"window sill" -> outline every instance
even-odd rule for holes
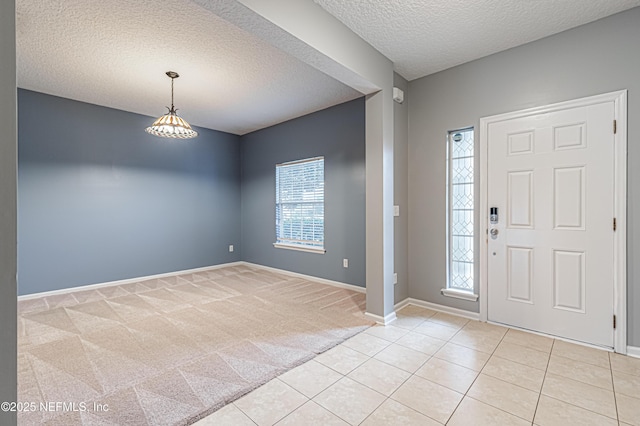
[[[460,290],[444,288],[445,289],[441,289],[441,293],[443,296],[461,299],[476,302],[478,299],[478,295],[471,292],[464,291]]]
[[[294,245],[290,244],[278,243],[273,243],[273,246],[276,248],[286,249],[291,250],[307,252],[319,254],[325,254],[326,250],[322,248],[307,246]]]

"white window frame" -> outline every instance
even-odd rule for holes
[[[465,289],[451,286],[452,276],[452,265],[453,223],[454,218],[453,199],[453,161],[457,159],[470,158],[473,163],[475,160],[475,144],[476,146],[474,126],[472,126],[449,131],[447,134],[447,148],[446,163],[447,177],[446,182],[447,210],[446,227],[447,231],[446,246],[446,287],[440,290],[444,296],[473,301],[477,301],[478,295],[473,292],[476,287],[476,278],[474,272],[473,284],[473,288],[469,289]],[[474,146],[474,154],[470,157],[453,157],[453,144],[452,138],[456,133],[471,132],[474,138],[473,142]],[[472,271],[475,272],[475,260],[476,262],[475,244],[477,236],[475,222],[472,236],[473,258],[471,265]],[[476,199],[475,188],[475,169],[474,171],[474,177],[471,183],[473,190],[474,205],[472,214],[475,220]]]
[[[324,245],[324,156],[309,158],[277,164],[275,169],[276,191],[275,197],[276,219],[276,241],[272,246],[278,248],[308,252],[322,254],[326,252]],[[283,168],[310,163],[316,163],[321,161],[323,170],[322,191],[321,201],[315,200],[309,200],[281,201],[281,194],[277,192],[282,188],[279,182],[279,173]],[[322,235],[321,239],[307,240],[294,240],[283,236],[278,217],[282,217],[282,208],[288,204],[308,204],[315,205],[322,204],[323,208],[323,213],[322,218],[323,224]]]

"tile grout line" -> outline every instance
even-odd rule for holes
[[[424,361],[416,370],[417,371],[412,373],[411,374],[396,390],[398,389],[412,377],[415,376],[421,379],[426,380],[435,384],[451,390],[455,392],[460,393],[453,389],[451,389],[446,386],[433,382],[430,380],[417,375],[416,372],[426,364],[428,362],[435,357],[435,352],[434,354],[430,354],[428,359]],[[463,330],[465,326],[469,323],[468,319],[462,326],[456,327],[457,331],[451,336],[447,339],[436,338],[432,336],[426,335],[427,337],[436,339],[445,342],[444,345],[440,346],[439,350],[443,347],[448,343],[452,343],[451,341],[459,332]],[[428,321],[434,324],[444,327],[454,328],[440,322],[432,321],[429,320],[438,314],[435,314],[424,320],[419,324],[415,326],[411,329],[409,329],[409,332],[414,330],[423,324]],[[447,422],[448,422],[453,414],[457,409],[459,405],[466,395],[466,392],[463,396],[463,397],[447,420]],[[392,342],[392,344],[397,344],[397,342]],[[402,405],[406,407],[406,406],[400,402],[401,406]],[[407,407],[408,408],[414,411],[411,407]],[[418,333],[422,335],[423,335],[423,333],[417,332]],[[404,347],[406,347],[400,344],[399,344],[400,346]],[[399,402],[394,400],[392,401],[399,403]],[[504,334],[503,336],[500,341],[504,338]],[[387,397],[388,400],[391,397]],[[480,372],[478,372],[479,376]],[[395,393],[395,391],[391,394]],[[432,417],[426,416],[430,418]],[[465,346],[460,345],[463,347]],[[470,384],[469,389],[471,386]],[[470,349],[472,348],[467,348]],[[495,353],[495,348],[494,351]],[[458,364],[453,364],[456,365]],[[475,378],[474,381],[475,383]],[[468,393],[468,388],[467,391]]]
[[[390,399],[390,397],[387,397],[385,394],[385,399],[372,410],[362,421],[357,424],[360,425],[363,423],[380,408],[386,401]],[[342,419],[343,420],[347,423],[346,420]]]
[[[611,355],[609,352],[608,356],[610,372],[611,373],[612,387],[614,400],[614,404],[616,412],[616,419],[620,424],[620,417],[618,409],[617,398],[615,389],[615,383],[612,364]]]
[[[425,414],[406,405],[401,402],[391,398],[396,392],[398,390],[408,381],[415,376],[416,377],[421,378],[419,379],[428,380],[418,376],[417,376],[415,372],[409,374],[411,375],[401,383],[391,394],[391,395],[386,398],[389,399],[401,405],[424,416],[437,422],[437,420]],[[421,368],[430,360],[434,358],[435,352],[434,354],[430,354],[428,358],[415,370],[416,372]],[[403,347],[405,346],[399,345]],[[418,351],[416,352],[420,352],[422,351]]]
[[[546,397],[563,403],[570,406],[575,407],[606,418],[619,422],[618,418],[614,419],[604,414],[594,411],[591,409],[580,406],[568,401],[556,398],[548,395],[543,395]],[[576,382],[603,390],[609,390],[582,381],[567,377],[555,374],[564,380],[571,380]],[[570,360],[576,362],[580,362],[588,365],[591,367],[600,367],[596,365],[575,360],[570,358],[565,357],[556,354],[555,356]],[[616,416],[618,416],[617,409],[617,404],[615,396],[615,392],[613,392],[614,396],[614,403],[616,406]],[[552,349],[555,345],[556,339],[554,339],[554,343]],[[546,380],[547,373],[546,372],[544,380]],[[614,370],[611,370],[612,375]],[[554,374],[553,372],[548,374]],[[613,381],[612,384],[613,387]]]
[[[248,419],[257,426],[259,425],[246,413],[238,406],[234,403],[237,401],[233,401],[229,404],[226,404],[228,405],[232,405],[238,410]],[[224,408],[226,405],[225,406],[221,407],[220,409]],[[240,399],[239,397],[238,401]]]
[[[531,422],[532,425],[535,420],[535,414],[537,413],[539,402],[541,398],[542,394],[542,389],[544,385],[546,378],[550,362],[550,359],[553,353],[553,349],[557,339],[552,339],[553,341],[552,345],[549,351],[550,352],[542,351],[536,348],[532,348],[518,343],[512,343],[512,344],[525,348],[533,350],[547,354],[547,361],[544,372],[543,381],[538,392],[538,400],[536,405],[536,409],[534,411],[534,416]],[[592,411],[568,402],[561,400],[557,400],[559,401],[572,406],[586,410],[595,414],[601,415],[603,414],[597,413]],[[609,360],[610,372],[613,376],[613,369],[611,366],[611,354],[609,354]],[[497,347],[495,348],[490,357],[489,360],[494,356],[503,359],[495,354]],[[561,355],[556,355],[564,358],[572,361],[579,362],[581,361],[574,360],[570,358],[565,357]],[[506,335],[511,328],[507,327],[507,331],[501,340],[499,344],[503,341]],[[614,400],[616,403],[616,414],[617,412],[617,401],[615,398],[615,387],[614,389]],[[578,382],[596,387],[598,387],[589,383],[581,382],[583,381],[578,381]],[[585,364],[596,367],[601,367],[594,364],[586,363]],[[447,341],[447,343],[452,343],[451,340],[457,333]],[[486,366],[486,362],[484,368],[478,373],[478,377],[480,375]],[[503,410],[499,409],[499,410],[507,413],[513,415],[513,414]],[[472,398],[467,395],[468,389],[466,394],[465,392],[465,397]],[[473,386],[474,381],[469,389]],[[458,332],[463,329],[462,328],[458,330]],[[496,379],[503,381],[497,377]],[[466,346],[462,345],[461,346],[466,348]],[[431,355],[430,359],[434,357]],[[549,398],[556,399],[556,398],[549,397]],[[468,349],[473,349],[472,347]],[[526,365],[525,363],[521,365]],[[504,383],[509,383],[508,381]],[[522,389],[527,389],[526,387]],[[454,412],[455,414],[455,409]],[[606,417],[608,416],[603,416]]]
[[[306,395],[299,391],[295,388],[287,383],[281,380],[279,376],[274,379],[271,380],[277,380],[281,383],[289,388],[295,392],[301,395],[305,398],[306,398],[306,401],[301,404],[285,415],[274,423],[274,426],[281,422],[282,421],[287,417],[294,413],[302,407],[311,401],[312,401],[312,399],[306,396]]]
[[[620,421],[604,414],[596,412],[590,409],[579,406],[567,401],[553,397],[548,395],[544,395],[545,397],[565,404],[588,412],[611,420],[620,423]]]
[[[610,417],[587,408],[585,408],[567,401],[545,395],[547,397],[563,403],[589,412],[598,415],[612,419]],[[552,339],[553,341],[551,350],[550,350],[542,386],[540,387],[538,402],[542,395],[542,390],[548,371],[548,367],[550,363],[550,359],[553,354],[553,349],[558,339]],[[594,387],[599,389],[608,390],[579,380],[559,375],[557,375],[563,379],[572,380],[578,383]],[[579,362],[587,365],[591,367],[597,367],[604,368],[597,365],[575,360],[574,359],[555,354],[555,356],[570,360],[574,362]],[[511,343],[524,348],[535,350],[539,352],[543,352],[536,349],[521,345],[517,343]],[[526,365],[515,361],[511,361],[522,365]],[[496,355],[498,358],[507,359]],[[536,413],[538,408],[536,404]],[[498,378],[495,378],[499,380],[505,381]],[[615,400],[615,392],[614,394],[614,402]],[[535,419],[535,412],[534,414],[534,421]],[[616,418],[611,420],[617,420]],[[522,387],[517,385],[515,386]]]
[[[339,415],[318,403],[314,401],[315,398],[327,389],[332,386],[336,383],[345,378],[347,378],[361,385],[366,387],[375,392],[385,397],[382,402],[375,407],[359,424],[363,423],[366,419],[374,413],[389,398],[376,390],[347,376],[350,374],[358,368],[373,358],[376,355],[370,356],[364,353],[364,355],[370,358],[363,362],[349,371],[346,375],[339,372],[343,377],[339,379],[335,382],[328,386],[316,395],[310,400],[317,404],[341,420],[350,425],[350,422],[343,418]],[[362,354],[363,353],[347,346],[346,347]],[[384,348],[379,351],[376,354],[384,350]],[[331,369],[331,367],[327,367]]]
[[[608,391],[613,392],[613,379],[611,383],[612,384],[612,388],[606,388],[580,379],[576,377],[569,377],[564,375],[557,372],[550,372],[548,373],[563,378],[561,379],[566,379],[574,381],[584,385],[588,385],[599,389]],[[601,366],[588,363],[581,361],[575,360],[571,358],[565,357],[561,355],[553,354],[553,356],[576,363],[588,365],[587,366],[592,369],[596,369],[596,368],[605,370],[607,369]],[[611,376],[613,371],[610,369]]]
[[[357,350],[348,346],[344,346],[346,348],[354,351],[369,358],[351,369],[345,374],[341,373],[330,366],[326,365],[319,361],[316,361],[320,364],[342,376],[342,377],[335,381],[319,392],[311,398],[308,398],[307,402],[311,401],[344,422],[350,425],[350,422],[343,418],[338,414],[325,407],[321,404],[315,401],[315,398],[326,390],[340,381],[345,378],[347,378],[361,385],[366,387],[379,394],[385,397],[381,404],[378,405],[370,414],[365,417],[365,419],[378,409],[380,405],[385,402],[388,397],[373,389],[368,386],[361,383],[347,376],[350,374],[371,359],[374,357]],[[307,403],[305,403],[288,414],[281,419],[276,422],[276,425],[285,418],[292,414]],[[338,345],[334,347],[343,346],[347,339]],[[374,337],[381,339],[379,337],[368,334],[369,336]],[[363,332],[358,334],[363,334],[367,331],[365,329]],[[379,350],[376,354],[385,349]],[[393,345],[393,342],[389,343]],[[385,348],[389,346],[388,344]]]
[[[391,399],[391,396],[415,374],[413,373],[409,373],[410,375],[398,386],[394,390],[389,396],[383,394],[365,384],[361,383],[358,381],[345,375],[344,377],[347,377],[352,380],[384,396],[384,400],[361,421],[359,425],[363,423],[381,407],[387,400]],[[369,359],[350,371],[348,374],[350,374],[358,368],[363,365],[367,362],[373,359],[380,362],[385,363],[373,357],[378,354],[390,346],[396,344],[403,347],[405,347],[397,343],[398,338],[397,340],[392,342],[384,348],[380,350],[371,356],[364,354],[369,357]],[[390,366],[396,368],[401,371],[406,372],[406,371],[400,368],[390,364],[384,363]],[[398,401],[391,400],[402,405],[414,411],[411,407],[408,407]],[[421,366],[429,360],[427,359]],[[408,331],[405,335],[409,333],[412,331]],[[341,419],[348,423],[350,423],[343,419]],[[372,337],[377,337],[376,335]],[[429,359],[432,357],[430,355]]]
[[[534,415],[532,420],[532,424],[534,423],[542,394],[542,392],[546,378],[550,362],[551,357],[556,341],[557,340],[553,339],[548,358],[543,378],[538,395],[538,400],[537,398],[536,406],[534,411]]]
[[[456,412],[460,406],[462,402],[467,396],[468,391],[469,391],[479,376],[480,376],[482,369],[477,373],[477,375],[476,376],[465,392],[460,400],[445,422],[445,425],[449,422]],[[451,337],[453,338],[455,335]]]
[[[405,372],[410,374],[400,385],[396,387],[394,391],[388,396],[381,394],[386,398],[368,415],[359,424],[363,423],[370,417],[388,400],[392,400],[392,401],[401,405],[410,410],[435,421],[437,420],[400,402],[396,400],[391,398],[396,392],[399,389],[408,381],[414,376],[424,380],[428,380],[416,375],[415,372],[411,373],[404,370],[391,364],[385,363],[386,364]],[[389,343],[391,344],[382,349],[372,356],[369,356],[369,360],[374,358],[379,353],[390,346],[395,344],[401,347],[413,350],[416,349],[409,348],[396,342],[402,338],[402,337],[393,341]],[[431,318],[435,314],[430,317],[425,319],[417,325],[410,329],[406,329],[399,327],[397,328],[401,328],[406,331],[407,331],[404,335],[414,331],[418,327]],[[434,358],[435,352],[432,354],[425,354],[430,356],[414,371],[417,371],[425,365],[430,359]],[[449,342],[449,340],[437,339],[438,340],[443,340],[444,344],[438,348],[438,350],[442,348],[445,344]],[[381,393],[373,389],[366,385],[356,381],[356,382],[361,384],[366,387],[376,392]],[[424,353],[425,352],[415,350],[416,352],[420,352]],[[349,374],[354,371],[357,367],[352,370]],[[425,337],[435,338],[431,336],[427,336]],[[422,333],[417,332],[418,334],[423,335]],[[433,322],[436,324],[443,325],[438,323],[437,323]],[[385,362],[375,359],[380,362]],[[462,326],[458,331],[462,329]],[[372,337],[377,337],[376,335]],[[443,386],[438,384],[436,385]],[[359,364],[361,365],[365,363]]]
[[[450,421],[453,416],[460,406],[463,400],[467,397],[476,400],[467,394],[468,393],[482,373],[482,372],[491,358],[494,356],[495,352],[500,344],[504,339],[509,329],[508,327],[507,330],[491,353],[489,357],[480,370],[472,382],[468,387],[460,401],[445,423],[445,425]],[[515,415],[492,405],[488,404],[487,405],[509,414],[515,416]],[[448,342],[454,343],[450,341],[459,333],[456,333]],[[483,403],[481,400],[477,402]],[[463,329],[461,328],[459,331]],[[466,346],[460,345],[464,347]]]

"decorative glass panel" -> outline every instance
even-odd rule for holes
[[[473,128],[449,132],[448,143],[448,192],[449,196],[448,209],[449,242],[448,247],[448,288],[472,292],[474,288],[474,154],[474,137]]]

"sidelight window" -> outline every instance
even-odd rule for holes
[[[448,276],[447,289],[473,293],[474,287],[474,134],[473,127],[449,132],[448,137],[448,265]]]

